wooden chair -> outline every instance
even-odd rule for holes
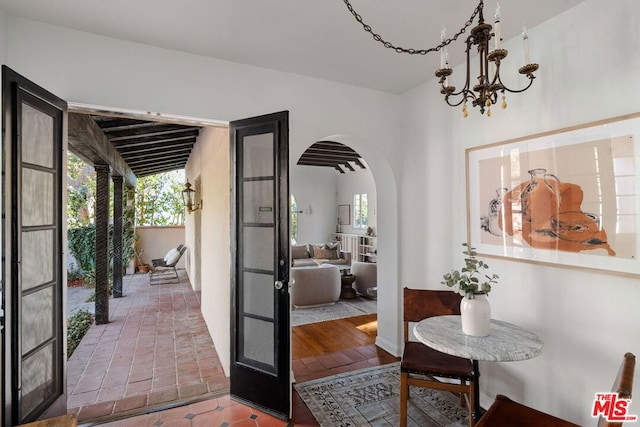
[[[561,419],[513,401],[503,395],[498,395],[491,406],[476,425],[476,427],[510,427],[514,425],[514,421],[520,427],[537,427],[541,426],[550,427],[579,427],[578,425]],[[621,398],[630,399],[631,395],[634,375],[635,361],[635,356],[631,353],[626,353],[624,357],[612,389]],[[601,417],[597,425],[599,427],[618,427],[622,426],[622,422],[608,422]]]
[[[461,398],[461,404],[465,403],[469,411],[469,425],[473,427],[473,366],[471,360],[445,354],[430,348],[419,342],[409,341],[409,322],[418,322],[425,318],[442,315],[459,315],[461,296],[451,291],[443,290],[423,290],[404,288],[403,293],[404,312],[403,316],[404,332],[404,350],[401,365],[400,406],[400,426],[407,426],[407,409],[409,396],[409,385],[458,393]],[[439,381],[436,377],[456,380],[457,383]]]

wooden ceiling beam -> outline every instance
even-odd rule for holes
[[[123,177],[127,185],[135,187],[137,182],[137,178],[126,162],[113,146],[97,124],[89,115],[76,113],[68,113],[68,142],[69,150],[75,154],[88,164],[105,163],[109,164],[113,171],[112,173]]]
[[[181,153],[179,154],[169,153],[163,156],[147,157],[143,157],[141,156],[136,159],[129,161],[129,165],[133,168],[141,164],[156,164],[160,165],[165,163],[169,163],[173,161],[182,161],[186,162],[191,154],[189,153]]]
[[[141,177],[144,176],[152,175],[167,172],[174,170],[184,169],[184,163],[176,163],[168,165],[160,166],[156,166],[144,168],[140,168],[136,169],[136,174]]]
[[[152,132],[148,130],[132,131],[120,131],[107,135],[112,143],[133,140],[137,142],[145,138],[158,137],[176,134],[179,134],[190,131],[195,132],[199,132],[200,127],[189,127],[173,125],[169,125],[171,126],[157,127]]]
[[[145,142],[126,144],[119,144],[115,145],[117,150],[122,153],[123,152],[133,151],[158,147],[170,147],[185,146],[192,147],[196,141],[196,136],[185,136],[178,138],[158,139]]]

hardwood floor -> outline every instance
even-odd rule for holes
[[[292,327],[292,346],[293,360],[369,345],[374,344],[377,332],[377,314],[371,314],[359,316]]]
[[[400,359],[375,346],[375,340],[377,333],[377,314],[366,315],[292,327],[292,348],[293,358],[292,367],[297,384],[298,383],[373,366],[377,366],[394,362]],[[297,426],[318,426],[313,416],[298,394],[293,392],[293,415],[292,422]]]

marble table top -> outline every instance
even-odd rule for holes
[[[462,331],[460,315],[430,317],[421,321],[414,326],[414,333],[421,342],[430,347],[447,354],[476,360],[491,361],[518,361],[533,358],[542,353],[543,343],[536,334],[513,324],[495,319],[491,319],[491,332],[489,336],[483,337],[466,336]]]

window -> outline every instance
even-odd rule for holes
[[[367,194],[355,194],[353,200],[353,228],[366,228],[368,225],[368,211]]]

